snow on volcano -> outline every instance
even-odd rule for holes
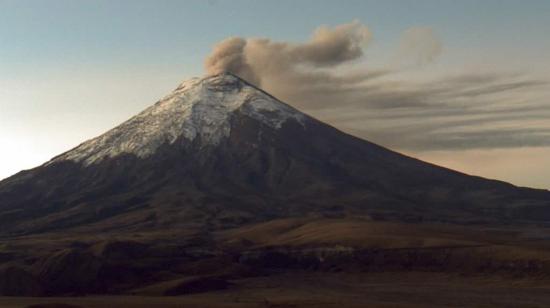
[[[283,123],[291,118],[296,120],[303,125],[306,115],[287,105],[230,73],[223,73],[202,78],[193,78],[182,83],[171,93],[150,107],[120,125],[100,136],[85,142],[73,149],[53,159],[48,164],[65,160],[69,160],[89,165],[93,164],[107,157],[113,157],[123,154],[133,154],[141,158],[149,157],[163,144],[167,143],[171,144],[181,137],[187,140],[192,141],[199,136],[202,145],[216,145],[225,137],[229,136],[231,127],[230,122],[230,117],[236,110],[275,129],[280,128]]]

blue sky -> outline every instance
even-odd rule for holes
[[[449,49],[498,50],[505,48],[508,55],[517,52],[536,57],[541,55],[536,51],[548,50],[550,40],[545,38],[550,27],[550,1],[444,1],[220,1],[78,1],[73,0],[51,1],[2,0],[0,4],[0,39],[3,46],[0,50],[2,75],[33,71],[37,68],[54,69],[68,65],[118,66],[123,65],[149,65],[175,67],[195,75],[201,72],[203,57],[214,43],[228,36],[262,36],[283,40],[303,40],[310,35],[311,30],[322,24],[335,25],[357,19],[368,25],[374,34],[376,45],[385,46],[395,41],[404,29],[417,25],[427,25],[434,28],[443,37]],[[529,50],[522,49],[529,44]]]
[[[186,78],[204,74],[203,61],[216,43],[230,36],[251,37],[266,37],[276,41],[304,42],[319,25],[335,26],[356,20],[368,27],[373,36],[367,48],[361,65],[375,69],[382,68],[394,55],[404,31],[412,27],[430,27],[441,41],[443,50],[437,61],[428,66],[399,73],[399,82],[439,80],[449,74],[463,71],[502,74],[520,74],[531,80],[545,80],[550,77],[550,41],[547,33],[550,28],[550,1],[492,1],[410,0],[406,1],[155,1],[0,0],[0,148],[0,178],[40,164],[52,157],[114,126],[160,98]],[[311,109],[314,115],[344,130],[422,158],[472,173],[499,178],[523,185],[550,187],[550,180],[543,179],[550,170],[521,164],[516,171],[503,172],[503,165],[515,160],[532,160],[550,165],[544,158],[550,151],[546,146],[527,147],[523,146],[459,149],[463,155],[457,155],[457,149],[429,149],[400,147],[367,131],[366,127],[348,127],[325,115],[330,111]],[[529,99],[541,101],[548,92],[543,91],[535,99],[530,92]],[[507,128],[521,126],[522,122],[505,123]],[[521,102],[524,91],[511,95]],[[529,127],[542,119],[538,118],[523,125]]]

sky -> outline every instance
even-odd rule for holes
[[[550,41],[547,33],[550,28],[550,1],[465,0],[353,1],[246,1],[242,0],[178,1],[0,0],[0,179],[24,169],[33,168],[122,122],[164,96],[184,80],[220,68],[219,54],[225,47],[238,52],[238,57],[258,85],[290,104],[344,131],[412,156],[471,174],[503,180],[522,186],[550,189]]]

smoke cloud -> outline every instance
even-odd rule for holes
[[[363,49],[372,37],[368,28],[357,21],[340,25],[333,28],[322,26],[315,31],[308,42],[297,44],[285,42],[275,42],[269,39],[261,38],[246,39],[238,37],[229,38],[217,44],[212,53],[205,61],[206,71],[210,74],[215,74],[223,72],[231,72],[258,86],[264,86],[263,82],[277,82],[284,78],[297,79],[318,78],[320,74],[310,71],[320,68],[334,67],[361,58],[363,54]]]
[[[240,76],[250,82],[255,84],[259,84],[259,80],[246,60],[245,49],[247,42],[245,39],[237,37],[232,37],[222,41],[215,46],[212,55],[207,58],[205,64],[208,74],[215,74],[223,72],[231,72]]]

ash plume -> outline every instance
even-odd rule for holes
[[[314,80],[322,76],[316,69],[320,68],[333,67],[361,58],[363,54],[363,49],[370,40],[371,34],[368,28],[357,21],[340,25],[333,28],[322,26],[315,31],[309,41],[302,43],[276,42],[265,38],[254,38],[248,39],[237,37],[228,38],[215,46],[212,54],[208,56],[205,62],[206,73],[213,74],[224,72],[231,72],[258,86],[264,86],[268,83],[272,83],[281,78],[299,79],[303,81],[310,79]]]

